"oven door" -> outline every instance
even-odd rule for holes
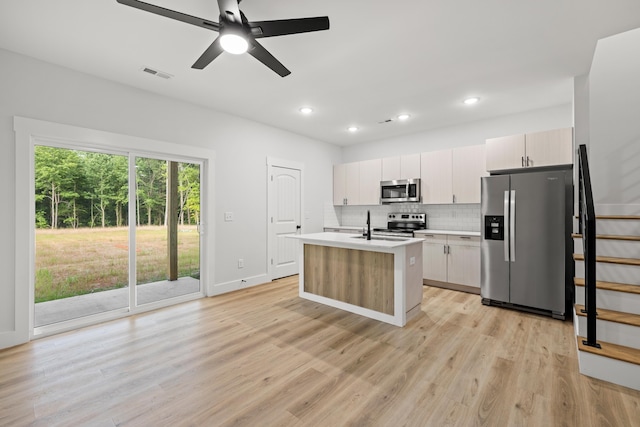
[[[404,180],[382,181],[380,182],[381,187],[380,192],[381,196],[380,200],[382,204],[389,203],[418,203],[421,201],[420,186],[420,178],[416,179]]]

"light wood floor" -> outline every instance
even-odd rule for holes
[[[640,426],[640,392],[581,376],[578,372],[573,326],[568,322],[481,305],[479,296],[425,286],[421,315],[402,329],[297,298],[297,276],[215,298],[204,299],[51,337],[0,352],[0,425],[36,425],[245,426],[448,426]]]

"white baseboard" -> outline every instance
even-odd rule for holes
[[[15,331],[7,331],[5,332],[0,332],[0,349],[12,347],[18,345],[23,344],[29,341],[29,337],[28,335],[25,337]]]
[[[212,296],[219,295],[230,292],[254,286],[266,283],[270,281],[267,274],[263,274],[259,275],[240,279],[223,283],[214,284],[213,286],[208,286],[207,293],[208,296]]]

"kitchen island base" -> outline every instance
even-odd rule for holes
[[[338,233],[319,233],[317,234],[296,236],[302,241],[300,247],[300,264],[299,293],[300,297],[398,326],[403,326],[413,317],[419,314],[422,297],[422,239],[404,239],[397,241],[369,241]]]

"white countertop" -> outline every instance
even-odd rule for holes
[[[469,236],[481,237],[481,232],[468,231],[450,230],[437,230],[427,229],[423,230],[415,231],[414,233],[418,238],[421,234],[440,235],[450,235]]]
[[[377,248],[391,249],[418,243],[422,243],[424,239],[418,238],[399,238],[383,236],[373,236],[371,241],[363,238],[357,238],[352,234],[329,232],[324,233],[318,233],[298,235],[288,236],[286,237],[299,239],[305,242],[312,243],[335,245],[340,246],[346,245],[372,249]]]

